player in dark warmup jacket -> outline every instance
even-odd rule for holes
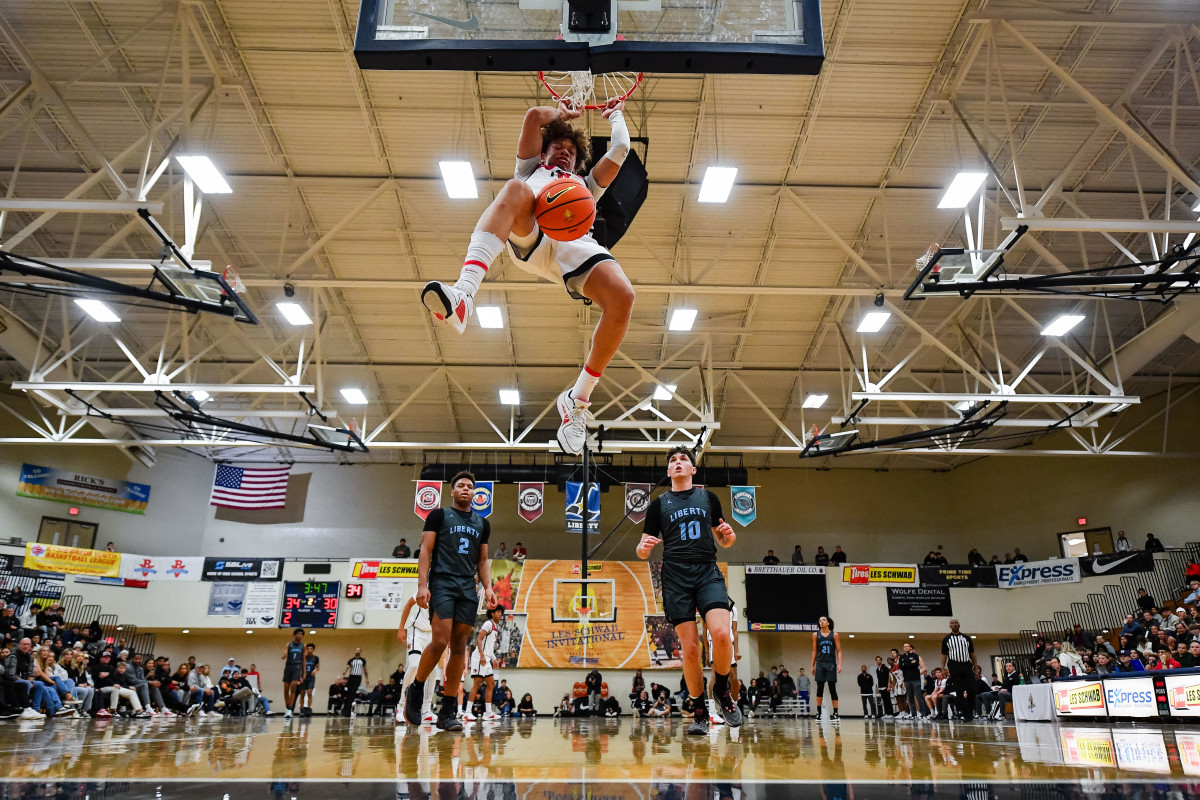
[[[471,472],[459,472],[451,481],[452,506],[433,510],[426,519],[419,551],[417,604],[429,610],[432,633],[431,644],[423,650],[415,677],[406,694],[404,718],[411,725],[420,725],[425,681],[436,666],[444,650],[450,647],[450,656],[444,672],[445,680],[436,726],[444,730],[462,730],[462,723],[456,719],[457,702],[462,676],[467,663],[468,644],[474,631],[478,595],[475,586],[476,576],[484,588],[487,609],[496,607],[496,598],[491,586],[487,544],[490,534],[490,523],[470,508],[475,482]]]
[[[653,500],[648,509],[643,533],[637,551],[638,558],[647,559],[656,545],[664,545],[661,578],[664,610],[680,639],[684,678],[696,715],[687,733],[696,735],[707,734],[710,724],[707,702],[700,700],[705,688],[696,615],[700,615],[713,639],[713,696],[726,723],[733,727],[741,725],[742,716],[731,694],[729,666],[733,661],[733,645],[730,633],[730,602],[724,579],[716,563],[716,546],[731,547],[737,538],[733,528],[722,519],[720,502],[714,494],[691,484],[696,468],[688,447],[678,446],[669,451],[667,469],[672,485],[670,491]]]

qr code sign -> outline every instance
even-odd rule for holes
[[[261,577],[266,578],[274,578],[278,577],[278,572],[280,564],[280,561],[276,560],[265,560],[262,562],[261,573]]]

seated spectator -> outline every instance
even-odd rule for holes
[[[924,701],[928,709],[929,719],[933,720],[945,718],[944,713],[947,709],[945,701],[948,679],[942,675],[942,669],[935,667],[932,673],[927,674],[923,690]]]
[[[1114,543],[1114,552],[1127,552],[1133,550],[1132,545],[1126,537],[1124,531],[1119,531],[1117,538]]]
[[[27,637],[32,638],[35,633],[44,636],[44,632],[37,622],[37,617],[41,610],[40,604],[32,604],[19,616],[19,625],[20,629],[18,636],[23,638]]]
[[[986,564],[984,558],[977,548],[972,548],[969,552],[967,558],[967,563],[972,566],[978,566]]]
[[[1118,651],[1118,661],[1115,670],[1119,673],[1140,672],[1144,671],[1144,667],[1137,655],[1137,650],[1124,650]]]
[[[1101,652],[1106,652],[1111,660],[1116,658],[1116,652],[1112,645],[1108,643],[1103,635],[1097,635],[1096,638],[1094,650],[1097,654]]]
[[[1188,563],[1185,568],[1185,581],[1189,583],[1193,580],[1200,581],[1200,564],[1194,559],[1189,559]]]
[[[411,551],[406,542],[406,538],[401,538],[399,544],[393,549],[393,558],[404,559],[411,558]]]
[[[1130,636],[1140,638],[1144,635],[1144,630],[1134,618],[1133,614],[1127,614],[1125,618],[1124,624],[1120,632],[1120,636]]]
[[[1158,660],[1150,666],[1150,670],[1156,670],[1177,669],[1181,667],[1180,663],[1174,659],[1171,652],[1168,649],[1164,648],[1157,652]]]
[[[191,695],[192,704],[199,704],[200,708],[197,713],[202,718],[215,711],[215,705],[217,698],[214,686],[208,674],[208,665],[201,664],[189,673],[187,686]]]
[[[824,550],[823,546],[818,546],[816,554],[814,558],[814,564],[818,566],[829,566],[831,562],[831,558]]]
[[[935,564],[939,566],[948,566],[948,560],[946,559],[941,551],[935,551]]]
[[[1025,555],[1021,553],[1020,548],[1014,547],[1013,555],[1013,559],[1014,563],[1023,563],[1028,561],[1028,559]]]
[[[1011,661],[1006,661],[1004,665],[1004,675],[1000,683],[999,689],[994,691],[992,699],[996,706],[993,716],[998,719],[1005,716],[1007,705],[1012,702],[1013,687],[1021,683],[1021,676]]]
[[[48,716],[63,716],[74,715],[74,709],[64,705],[63,698],[60,694],[53,676],[47,667],[47,659],[53,657],[49,647],[43,647],[33,653],[33,666],[32,681],[42,689],[43,705],[39,710],[44,710]]]
[[[493,560],[510,560],[510,554],[506,548],[505,542],[501,542],[499,546],[492,556]]]
[[[791,556],[791,565],[804,565],[804,559],[801,546],[800,545],[796,545]]]
[[[846,554],[840,545],[837,545],[834,552],[830,557],[830,562],[835,565],[845,564],[848,559]]]
[[[1094,641],[1094,636],[1089,632],[1084,630],[1080,623],[1074,623],[1073,628],[1068,638],[1069,642],[1074,648],[1077,651],[1088,648]]]
[[[518,541],[515,546],[512,553],[512,559],[523,563],[527,557],[527,550],[523,547],[522,543]]]
[[[935,566],[939,563],[935,551],[931,551],[928,552],[923,561],[923,565],[928,566]]]
[[[142,705],[137,693],[133,688],[132,681],[128,675],[126,662],[118,661],[115,672],[112,676],[113,682],[108,693],[109,699],[109,709],[110,714],[117,711],[121,700],[127,701],[134,711],[134,716],[141,718],[152,716]]]
[[[1190,583],[1190,592],[1185,599],[1184,602],[1188,604],[1192,604],[1200,602],[1200,580],[1192,580]]]
[[[383,707],[386,696],[386,689],[383,679],[379,678],[376,684],[367,694],[368,709],[367,716],[383,716]]]
[[[1006,565],[1010,565],[1016,563],[1012,554],[1010,553],[1006,553],[1005,560],[1002,562]]]
[[[1144,549],[1149,552],[1164,552],[1165,548],[1161,541],[1155,537],[1153,533],[1148,533]]]
[[[776,565],[780,563],[779,559],[774,554],[773,550],[769,549],[766,555],[763,559],[763,564],[770,565]]]
[[[603,713],[606,718],[614,718],[619,716],[621,712],[621,707],[618,700],[614,696],[610,696],[602,703]]]
[[[1200,639],[1193,639],[1188,646],[1187,652],[1181,657],[1176,657],[1182,667],[1200,667]]]
[[[665,698],[660,695],[651,706],[646,715],[653,718],[666,718],[670,716],[671,710],[670,704],[666,702]]]
[[[493,693],[493,706],[497,712],[502,716],[509,716],[513,713],[514,702],[511,690],[508,688],[506,679],[502,679],[499,685],[494,688]]]
[[[1137,606],[1143,611],[1150,611],[1153,613],[1158,605],[1153,597],[1148,594],[1145,588],[1137,588]]]
[[[1108,651],[1100,650],[1095,657],[1095,673],[1102,676],[1116,673],[1115,657],[1111,656]]]
[[[780,671],[777,682],[781,699],[793,698],[797,696],[797,685],[785,667]]]
[[[530,693],[525,693],[516,707],[516,717],[536,717],[537,712],[534,707]]]
[[[564,694],[560,703],[560,705],[556,713],[557,716],[570,717],[574,715],[572,699],[569,694]]]
[[[638,696],[632,699],[632,705],[634,716],[639,718],[647,715],[652,705],[652,702],[647,692],[643,690]]]
[[[254,691],[244,677],[240,668],[222,677],[218,685],[221,695],[221,699],[226,713],[240,714],[244,716],[254,709],[255,698]]]
[[[347,686],[348,682],[345,677],[339,677],[329,688],[328,697],[327,714],[340,714],[343,706],[347,699],[348,693]],[[440,697],[440,691],[435,694]]]
[[[1047,663],[1047,671],[1052,678],[1063,677],[1069,677],[1072,675],[1071,671],[1062,664],[1059,658],[1056,656],[1049,659]]]

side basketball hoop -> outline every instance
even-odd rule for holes
[[[241,280],[237,268],[229,264],[221,274],[225,282],[232,290],[238,294],[246,294],[247,288]]]
[[[626,73],[618,72],[593,75],[589,70],[562,72],[538,72],[539,79],[555,100],[569,99],[578,108],[593,110],[603,109],[614,100],[625,100],[638,88],[643,78],[643,73]]]

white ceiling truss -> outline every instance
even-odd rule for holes
[[[984,455],[1200,455],[1171,443],[1170,414],[1200,388],[1200,298],[1183,296],[1167,305],[1027,294],[902,300],[917,258],[930,245],[993,248],[1018,224],[1029,228],[1004,261],[1011,276],[1152,261],[1200,232],[1200,30],[1194,16],[1163,0],[1058,3],[1062,11],[972,0],[874,5],[858,0],[823,2],[827,60],[821,76],[649,76],[627,112],[635,135],[646,136],[651,195],[615,253],[639,294],[630,332],[593,398],[609,450],[638,455],[703,435],[708,452],[743,454],[748,465],[794,466],[811,435],[856,427],[863,443],[941,429],[1005,402],[1002,415],[979,437],[939,435],[803,465],[950,468]],[[532,279],[503,257],[492,269],[476,303],[501,306],[506,327],[457,335],[430,322],[416,298],[426,279],[452,277],[474,220],[508,177],[519,115],[546,96],[531,74],[374,73],[358,70],[350,48],[358,0],[301,0],[288,21],[254,0],[129,1],[116,4],[51,1],[0,9],[0,249],[130,283],[144,282],[159,248],[135,214],[147,207],[196,265],[237,265],[261,325],[142,307],[120,307],[121,323],[97,324],[64,299],[11,291],[12,276],[0,273],[0,378],[12,388],[0,407],[22,431],[0,438],[4,445],[119,446],[148,461],[157,447],[183,447],[215,459],[419,461],[431,452],[498,451],[526,461],[553,453],[554,398],[578,371],[598,312],[567,301],[560,287]],[[171,431],[154,391],[209,393],[205,412],[291,434],[312,420],[305,397],[338,425],[353,422],[372,452],[355,457],[213,433],[199,438]],[[201,196],[172,159],[185,151],[210,153],[235,187],[232,196]],[[435,163],[446,155],[474,162],[481,200],[447,200]],[[695,204],[699,177],[714,162],[740,167],[733,200],[717,209]],[[961,212],[937,210],[938,197],[957,170],[990,173],[978,200]],[[315,324],[291,328],[274,310],[287,285]],[[1083,314],[1086,321],[1065,337],[1043,337],[1040,329],[1061,312]],[[692,333],[665,330],[672,309],[699,309]],[[879,333],[857,333],[860,315],[876,309],[892,314]],[[367,407],[345,404],[338,389],[362,388]],[[520,389],[521,406],[500,405],[499,388]],[[830,396],[822,408],[802,407],[810,393]],[[671,400],[650,399],[671,384]]]

